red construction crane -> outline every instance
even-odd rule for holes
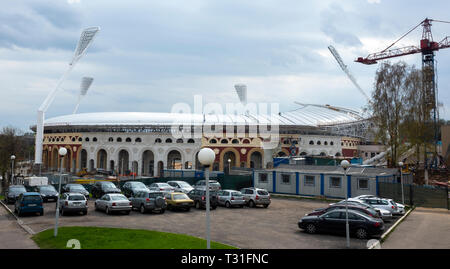
[[[434,63],[435,51],[450,47],[450,36],[445,37],[441,42],[434,42],[431,30],[432,22],[449,23],[450,22],[430,19],[427,18],[421,22],[381,52],[373,53],[364,58],[359,56],[355,61],[361,63],[369,65],[374,64],[381,60],[408,55],[419,53],[422,53],[422,65],[424,89],[427,94],[426,98],[426,102],[430,109],[431,114],[430,116],[434,118],[434,123],[435,135],[434,139],[435,145],[435,157],[437,153],[438,132],[437,127],[437,105],[435,79],[435,65]],[[420,26],[423,27],[422,39],[420,41],[420,47],[414,46],[402,47],[404,48],[391,49],[395,44],[417,28]]]

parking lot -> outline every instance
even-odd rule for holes
[[[211,240],[247,249],[265,248],[310,249],[322,249],[345,248],[345,236],[324,234],[308,234],[298,228],[297,223],[300,218],[314,209],[327,206],[328,202],[279,198],[272,198],[272,204],[267,208],[235,208],[229,209],[221,207],[211,211]],[[183,211],[175,212],[167,211],[163,214],[152,213],[142,214],[134,210],[130,215],[120,214],[107,215],[103,212],[95,212],[93,198],[89,202],[89,213],[85,216],[78,215],[60,216],[60,226],[91,226],[144,229],[184,234],[205,238],[205,210],[198,210],[194,208],[187,212]],[[21,216],[22,221],[36,233],[54,227],[55,217],[55,202],[47,202],[45,206],[44,216]],[[351,248],[366,248],[367,240],[361,240],[351,237]],[[386,230],[396,221],[386,222]],[[13,211],[15,205],[8,205]]]

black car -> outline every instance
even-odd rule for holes
[[[14,203],[19,196],[21,194],[27,192],[25,186],[21,185],[10,185],[5,194],[5,199],[6,203]]]
[[[36,186],[32,188],[33,190],[34,191],[40,193],[41,196],[44,202],[53,201],[57,201],[59,193],[58,192],[53,185],[43,185],[41,186]]]
[[[123,194],[127,197],[133,197],[136,193],[144,191],[145,192],[149,192],[149,190],[144,183],[137,181],[127,181],[122,187]]]
[[[351,204],[347,204],[348,209],[358,211],[374,218],[381,218],[378,212],[373,209],[372,208],[361,205]],[[315,210],[307,215],[309,216],[320,215],[324,214],[333,210],[340,209],[345,209],[346,205],[344,204],[336,204],[332,205],[327,208],[320,208]]]
[[[90,194],[84,187],[84,186],[80,184],[75,184],[71,183],[63,186],[61,190],[62,193],[69,193],[67,192],[74,193],[79,193],[83,195],[88,199]]]
[[[306,216],[299,220],[298,227],[305,230],[309,233],[325,232],[345,234],[346,230],[346,211],[341,209],[337,209],[319,216]],[[373,218],[360,212],[352,210],[348,210],[348,218],[350,234],[354,234],[358,238],[363,239],[377,235],[381,235],[384,230],[384,224],[382,220],[377,218]]]
[[[198,189],[193,189],[187,194],[189,198],[193,200],[195,208],[199,209],[202,208],[206,208],[206,190]],[[210,198],[210,205],[212,209],[216,209],[218,205],[218,201],[217,192],[215,191],[211,191],[209,192]]]
[[[121,189],[117,188],[115,184],[109,181],[98,181],[92,186],[91,193],[94,198],[99,198],[103,196],[104,194],[115,193],[121,193]]]

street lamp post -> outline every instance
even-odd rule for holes
[[[404,197],[404,192],[403,181],[403,177],[402,172],[403,162],[400,162],[398,163],[400,167],[401,181],[401,186],[402,198],[402,202],[403,206],[405,204]]]
[[[210,249],[210,206],[209,185],[209,169],[211,165],[214,162],[215,158],[215,154],[213,150],[209,148],[204,148],[199,151],[198,155],[198,159],[201,164],[205,167],[206,197],[206,224],[207,236],[206,234],[207,242],[207,249]]]
[[[64,157],[67,153],[67,149],[63,147],[59,149],[59,154],[61,157],[60,176],[59,183],[58,196],[56,205],[55,224],[54,233],[54,237],[56,237],[58,232],[59,211],[59,205],[61,188],[62,174],[62,170],[64,161]]]
[[[15,155],[11,155],[11,157],[10,157],[12,162],[11,165],[11,184],[14,184],[14,161],[16,157]]]
[[[347,185],[346,196],[346,201],[345,205],[346,211],[346,244],[347,248],[350,248],[350,242],[349,231],[348,212],[348,187]],[[347,169],[350,165],[350,164],[347,160],[343,160],[341,163],[342,168],[344,169],[344,181],[347,177]]]

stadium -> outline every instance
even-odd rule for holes
[[[299,104],[297,109],[268,116],[255,115],[250,113],[223,115],[138,112],[112,112],[72,114],[46,119],[44,123],[44,131],[42,159],[42,171],[57,171],[60,166],[57,149],[64,147],[69,151],[62,165],[65,171],[75,173],[84,168],[88,171],[97,170],[113,171],[119,174],[134,173],[138,176],[159,177],[165,169],[201,169],[196,155],[202,147],[210,147],[216,152],[216,159],[211,169],[215,171],[226,171],[232,167],[253,168],[273,168],[274,157],[293,156],[320,156],[330,158],[348,158],[357,157],[359,144],[366,142],[370,123],[357,112],[347,109],[324,105]],[[264,146],[266,139],[260,130],[263,125],[276,125],[276,143],[271,147]],[[183,127],[191,136],[175,136],[171,129],[174,125]],[[226,132],[227,127],[234,131]],[[206,128],[214,132],[205,132]]]

